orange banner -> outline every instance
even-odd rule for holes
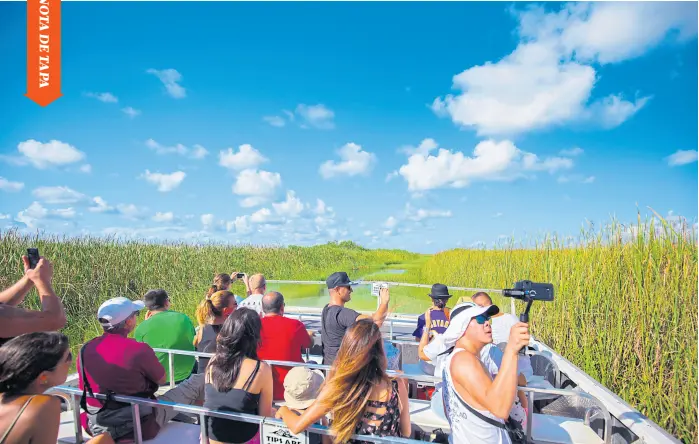
[[[27,0],[27,91],[26,96],[41,106],[47,106],[61,96],[61,21],[60,0]]]

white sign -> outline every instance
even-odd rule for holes
[[[269,423],[262,423],[261,444],[308,444],[308,432],[303,432],[296,435],[292,434],[286,426]]]

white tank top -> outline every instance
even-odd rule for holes
[[[451,361],[455,354],[465,350],[456,348],[448,357],[443,368],[443,379],[445,386],[442,393],[448,419],[451,428],[450,443],[467,444],[511,444],[511,440],[504,429],[496,427],[482,420],[468,410],[464,405],[467,404],[459,395],[456,390],[452,379],[450,369]],[[504,424],[504,421],[496,417],[487,411],[476,409],[469,406],[484,416]]]

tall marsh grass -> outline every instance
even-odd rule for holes
[[[521,249],[512,243],[499,250],[451,250],[434,255],[415,273],[405,277],[406,281],[443,282],[451,285],[490,288],[510,288],[515,280],[527,279],[537,282],[552,282],[555,287],[555,301],[547,303],[534,303],[530,318],[533,334],[685,443],[697,443],[697,266],[697,238],[693,226],[674,226],[662,220],[629,227],[613,225],[602,232],[584,234],[576,247],[551,236],[530,249]]]
[[[154,245],[136,242],[118,242],[114,239],[41,237],[23,235],[15,231],[0,232],[0,287],[4,288],[21,276],[19,255],[28,247],[35,246],[55,263],[54,287],[65,305],[69,321],[66,330],[74,346],[98,334],[95,312],[101,302],[118,294],[139,299],[150,288],[166,288],[178,310],[191,315],[216,272],[262,272],[270,279],[323,280],[330,272],[345,269],[354,277],[369,275],[374,279],[427,283],[442,282],[449,285],[488,288],[507,288],[520,278],[555,284],[555,302],[535,304],[530,318],[535,335],[685,443],[697,443],[697,241],[695,229],[671,227],[667,222],[645,224],[640,221],[636,227],[611,226],[601,231],[583,233],[576,245],[551,236],[526,248],[511,243],[498,250],[451,250],[428,257],[397,250],[368,250],[349,242],[311,247],[194,246],[183,244]],[[422,289],[391,300],[414,313],[422,312],[430,304]],[[405,274],[373,274],[377,269],[392,267],[407,269]],[[37,306],[36,296],[30,297],[27,305]],[[241,286],[233,289],[240,295]],[[494,298],[499,305],[505,301]]]

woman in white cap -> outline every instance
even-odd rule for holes
[[[520,349],[528,344],[530,338],[528,324],[519,322],[512,327],[508,343],[497,374],[494,379],[485,368],[481,359],[481,353],[485,346],[492,343],[492,334],[489,317],[500,312],[496,305],[486,306],[472,306],[459,311],[454,310],[449,327],[443,336],[442,346],[447,349],[441,355],[438,363],[443,375],[444,382],[443,395],[446,413],[452,431],[450,443],[479,443],[502,444],[511,443],[505,424],[514,403],[517,390],[517,356]],[[446,355],[446,359],[440,359]]]

